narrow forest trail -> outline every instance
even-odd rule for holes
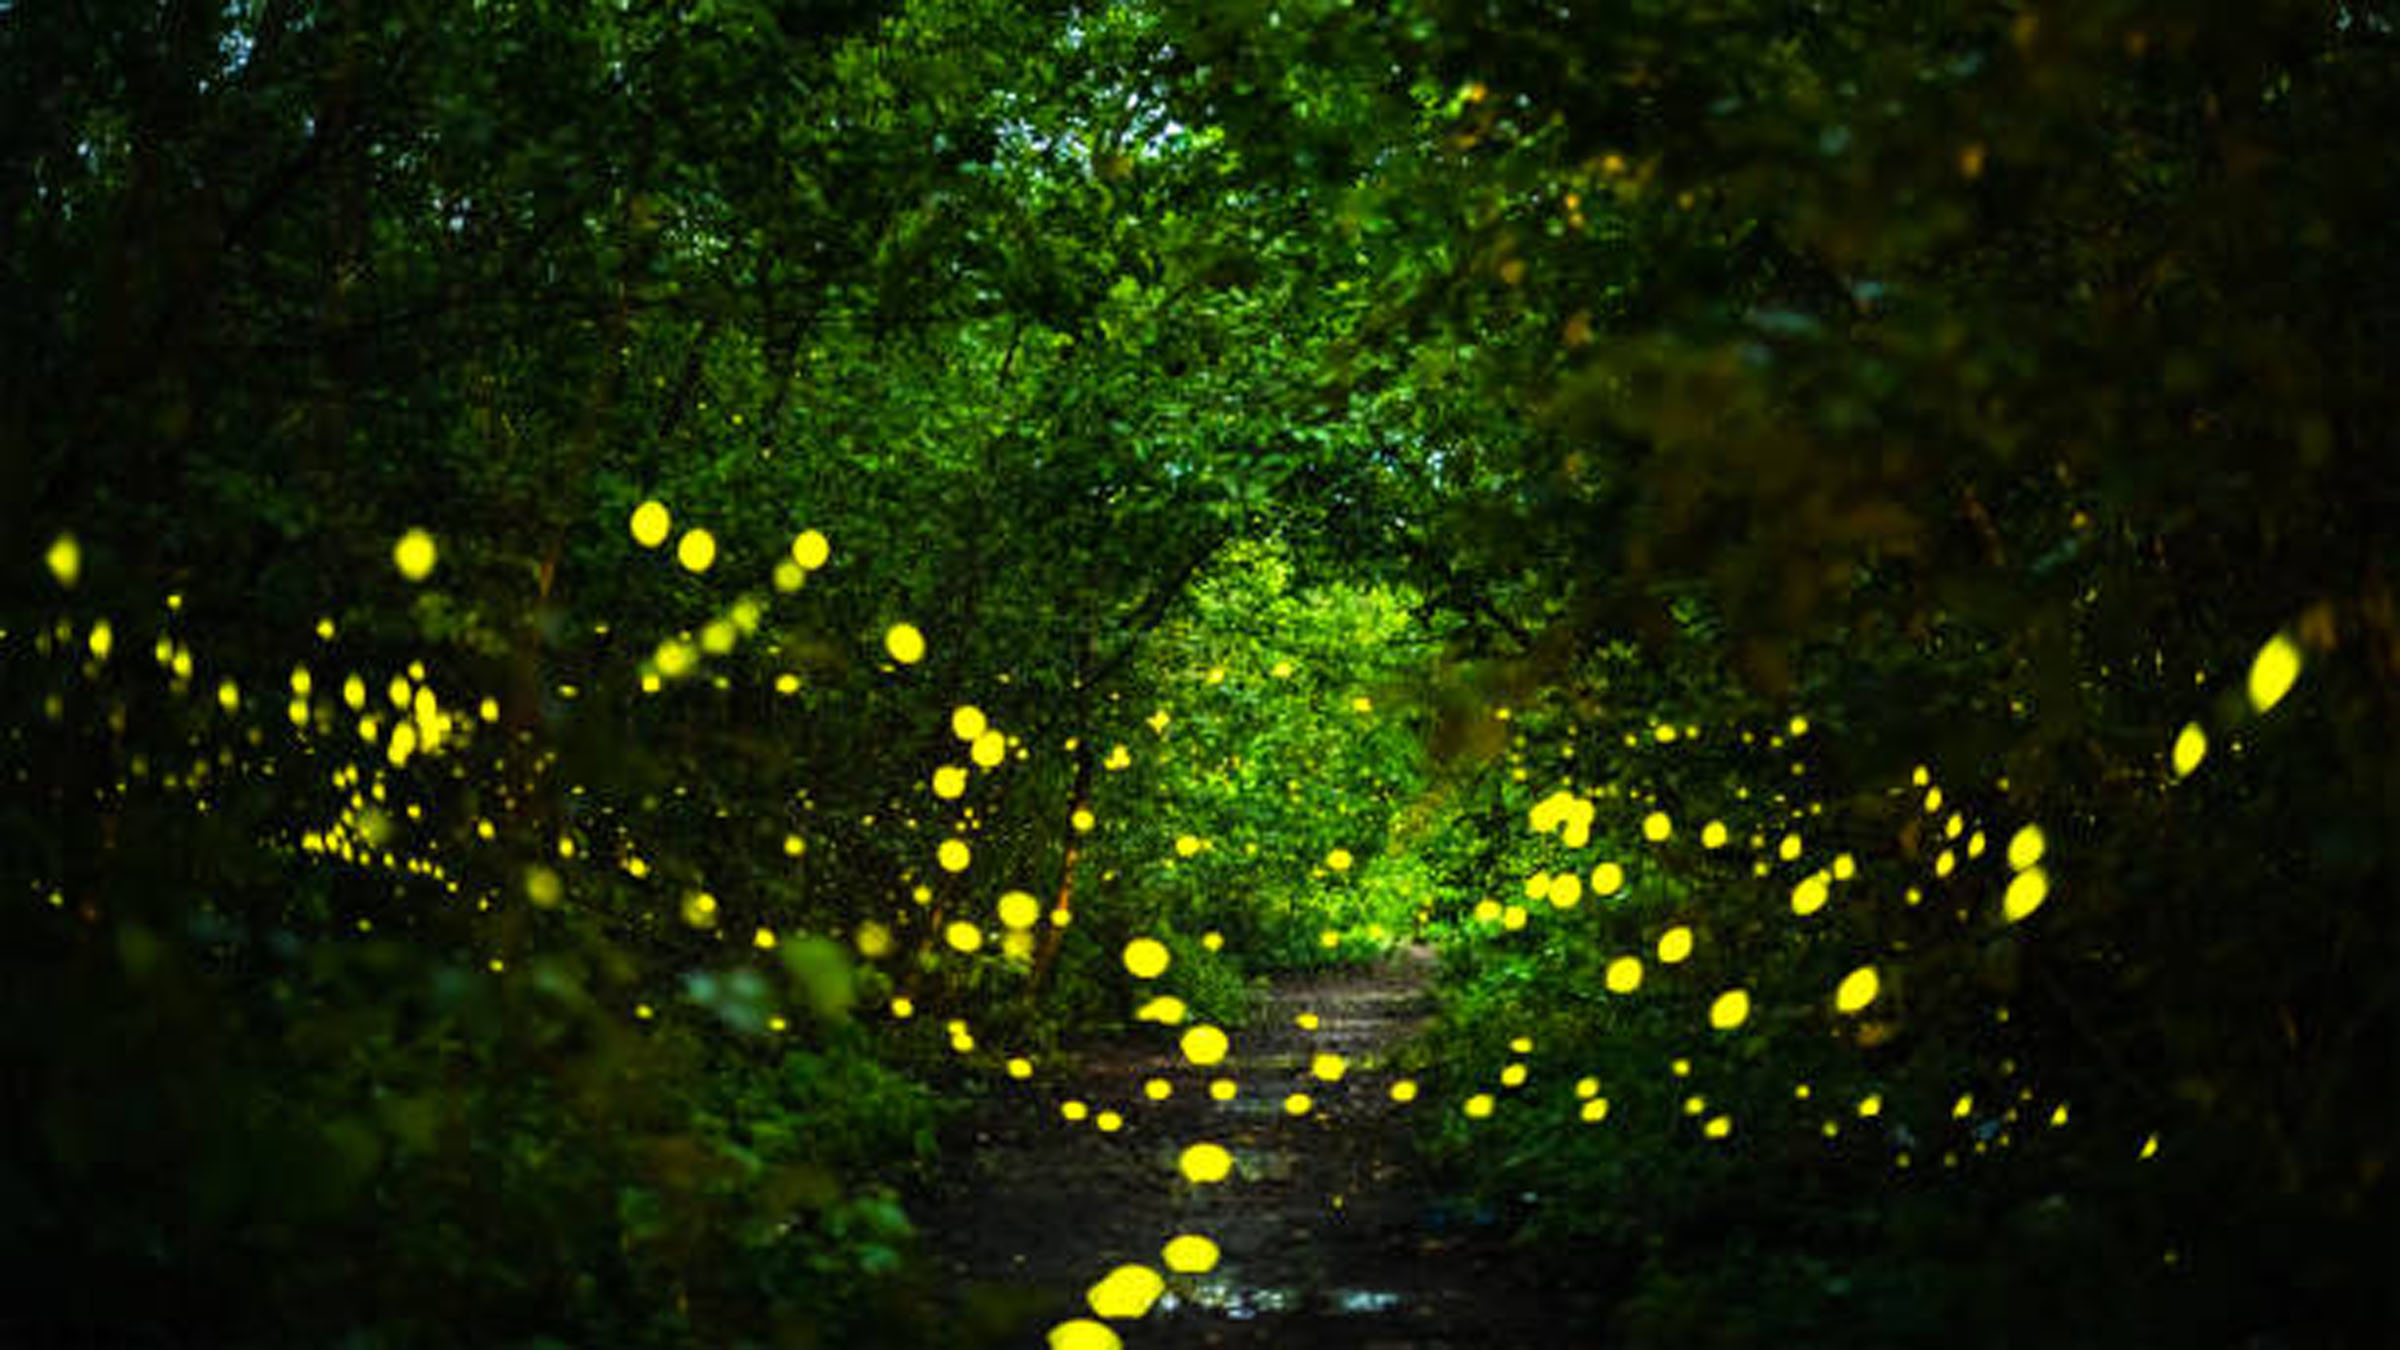
[[[1000,1344],[1040,1345],[1043,1331],[1062,1319],[1091,1316],[1084,1291],[1120,1264],[1160,1265],[1161,1247],[1176,1234],[1199,1233],[1219,1244],[1222,1261],[1207,1274],[1170,1276],[1168,1293],[1141,1320],[1114,1324],[1128,1347],[1327,1346],[1404,1350],[1556,1344],[1564,1317],[1589,1312],[1600,1291],[1540,1286],[1494,1225],[1445,1197],[1412,1153],[1412,1112],[1430,1109],[1431,1093],[1409,1106],[1392,1101],[1390,1058],[1428,1017],[1434,955],[1420,947],[1377,966],[1282,981],[1261,995],[1225,1062],[1206,1071],[1182,1062],[1169,1035],[1132,1036],[1087,1047],[1037,1111],[1021,1096],[999,1096],[962,1122],[948,1145],[957,1163],[924,1219],[938,1275],[957,1293],[963,1324]],[[1206,1139],[1234,1153],[1234,1175],[1222,1185],[1193,1186],[1177,1170],[1181,1148]],[[1055,1103],[1070,1098],[1123,1114],[1116,1133],[1061,1120]],[[1339,1054],[1348,1068],[1338,1083],[1310,1076],[1314,1056]],[[1206,1085],[1220,1076],[1239,1081],[1235,1100],[1211,1101]],[[1146,1100],[1144,1082],[1164,1076],[1175,1088],[1166,1102]],[[1284,1109],[1289,1094],[1306,1092],[1314,1107],[1298,1117]]]

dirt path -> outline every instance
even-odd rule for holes
[[[1282,982],[1257,1002],[1226,1063],[1208,1071],[1184,1064],[1163,1032],[1087,1048],[1071,1081],[1054,1085],[1048,1102],[1069,1096],[1123,1114],[1124,1128],[1109,1134],[1006,1097],[977,1112],[948,1143],[963,1162],[923,1216],[939,1272],[957,1294],[965,1343],[1035,1345],[1058,1319],[1088,1315],[1083,1291],[1121,1263],[1159,1266],[1161,1245],[1178,1233],[1204,1234],[1221,1247],[1221,1264],[1207,1275],[1170,1277],[1169,1291],[1142,1320],[1115,1324],[1129,1350],[1217,1346],[1330,1346],[1398,1350],[1555,1344],[1559,1315],[1574,1291],[1534,1287],[1523,1260],[1463,1206],[1445,1201],[1412,1159],[1409,1113],[1437,1108],[1393,1103],[1387,1058],[1427,1016],[1432,954],[1420,948],[1379,967]],[[1234,1153],[1235,1176],[1221,1185],[1191,1186],[1175,1165],[1183,1146],[1207,1139]],[[1349,1067],[1337,1084],[1310,1078],[1311,1057],[1323,1052],[1343,1056]],[[1208,1099],[1208,1081],[1233,1076],[1240,1094],[1227,1104]],[[1175,1085],[1167,1102],[1146,1101],[1141,1085],[1158,1076]],[[1316,1104],[1305,1116],[1286,1115],[1284,1099],[1306,1091]],[[1303,1012],[1316,1014],[1314,1031],[1295,1024]]]

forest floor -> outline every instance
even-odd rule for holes
[[[1181,1062],[1172,1037],[1154,1034],[1087,1045],[1038,1113],[1007,1093],[968,1113],[945,1144],[955,1162],[922,1217],[936,1271],[956,1296],[966,1343],[1039,1345],[1045,1328],[1064,1318],[1090,1316],[1083,1291],[1124,1262],[1160,1268],[1162,1244],[1182,1232],[1206,1235],[1221,1247],[1221,1264],[1203,1276],[1170,1276],[1169,1291],[1140,1322],[1114,1324],[1130,1350],[1263,1346],[1415,1350],[1572,1344],[1566,1327],[1592,1324],[1605,1291],[1544,1282],[1484,1212],[1447,1194],[1412,1150],[1413,1112],[1431,1109],[1429,1097],[1407,1107],[1390,1100],[1388,1059],[1429,1016],[1433,953],[1418,947],[1380,965],[1280,981],[1258,996],[1225,1064],[1201,1071]],[[1192,1186],[1176,1168],[1182,1146],[1208,1139],[1233,1151],[1236,1172],[1225,1184]],[[1113,1135],[1062,1121],[1053,1103],[1068,1096],[1123,1113],[1125,1126]],[[1349,1068],[1338,1084],[1310,1078],[1312,1055],[1341,1054]],[[1239,1080],[1239,1096],[1229,1104],[1209,1100],[1205,1084],[1219,1075]],[[1141,1084],[1156,1076],[1175,1083],[1167,1102],[1145,1101]],[[1283,1101],[1298,1090],[1316,1103],[1305,1116],[1287,1115]],[[1320,1020],[1313,1032],[1295,1024],[1308,1011]]]

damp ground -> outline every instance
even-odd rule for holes
[[[962,1119],[947,1138],[948,1176],[919,1207],[937,1275],[954,1295],[962,1343],[1041,1346],[1046,1329],[1063,1318],[1089,1316],[1083,1293],[1121,1263],[1161,1267],[1161,1247],[1176,1234],[1199,1233],[1219,1244],[1221,1262],[1205,1275],[1170,1275],[1169,1290],[1143,1319],[1113,1324],[1129,1350],[1184,1350],[1188,1347],[1354,1347],[1377,1350],[1544,1346],[1576,1343],[1564,1328],[1592,1323],[1601,1292],[1537,1270],[1483,1207],[1450,1194],[1418,1159],[1410,1139],[1426,1103],[1393,1102],[1394,1056],[1430,1015],[1431,951],[1416,947],[1379,965],[1280,981],[1262,990],[1225,1063],[1204,1071],[1182,1063],[1171,1035],[1158,1029],[1080,1048],[1066,1077],[1039,1096],[1003,1093]],[[1219,1185],[1193,1186],[1176,1168],[1181,1148],[1204,1139],[1234,1154],[1234,1176]],[[1060,1119],[1055,1103],[1069,1097],[1122,1114],[1125,1126],[1112,1134]],[[1342,1056],[1347,1072],[1334,1084],[1310,1076],[1312,1059],[1323,1052]],[[1240,1091],[1230,1103],[1210,1100],[1207,1082],[1230,1076]],[[1163,1076],[1175,1089],[1163,1103],[1145,1099],[1143,1083]],[[1283,1105],[1291,1092],[1308,1093],[1313,1109],[1294,1117]]]

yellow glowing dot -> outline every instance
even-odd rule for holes
[[[1033,927],[1039,920],[1041,911],[1040,902],[1033,896],[1020,890],[1003,893],[997,903],[998,917],[1004,926],[1011,929],[1025,929]]]
[[[1511,1063],[1503,1068],[1499,1081],[1504,1087],[1511,1088],[1522,1086],[1527,1079],[1529,1070],[1523,1063]]]
[[[972,705],[960,705],[953,710],[950,720],[951,731],[955,738],[963,742],[972,743],[982,736],[989,728],[988,719],[980,709]]]
[[[1203,934],[1201,941],[1204,948],[1209,951],[1213,952],[1222,950],[1224,943],[1223,934],[1212,930]]]
[[[685,898],[682,905],[682,917],[687,924],[696,928],[713,927],[718,909],[717,899],[705,892],[693,892]]]
[[[2176,777],[2187,777],[2200,765],[2207,751],[2208,739],[2202,728],[2195,722],[2184,726],[2173,744],[2171,755],[2171,766]]]
[[[1495,1100],[1492,1095],[1485,1093],[1477,1093],[1467,1098],[1462,1104],[1462,1113],[1472,1119],[1484,1119],[1492,1115],[1495,1108]]]
[[[1653,811],[1644,818],[1641,827],[1644,837],[1651,842],[1662,842],[1669,838],[1672,832],[1672,822],[1665,812]]]
[[[1971,1114],[1973,1107],[1973,1098],[1971,1094],[1963,1094],[1955,1100],[1952,1110],[1952,1116],[1956,1119],[1964,1119]]]
[[[1078,833],[1090,831],[1096,825],[1096,819],[1090,809],[1076,808],[1070,818],[1071,827]]]
[[[1312,1059],[1310,1072],[1313,1077],[1329,1083],[1340,1081],[1346,1072],[1346,1062],[1341,1055],[1330,1053],[1317,1053]]]
[[[671,529],[671,517],[667,508],[655,499],[642,503],[634,509],[629,520],[629,528],[634,541],[643,548],[652,550],[663,544]]]
[[[1875,1118],[1881,1114],[1883,1103],[1880,1094],[1871,1094],[1858,1102],[1857,1113],[1861,1118]]]
[[[1533,1048],[1533,1042],[1530,1037],[1518,1036],[1510,1040],[1508,1047],[1513,1054],[1530,1054]]]
[[[696,574],[706,572],[714,563],[717,553],[717,546],[712,534],[703,528],[685,531],[677,546],[677,562],[686,570]]]
[[[907,1020],[913,1017],[915,1011],[913,1001],[904,996],[892,998],[888,1006],[890,1013],[896,1020]]]
[[[1146,1314],[1165,1288],[1164,1279],[1158,1272],[1146,1266],[1130,1264],[1117,1267],[1087,1291],[1087,1303],[1097,1315],[1114,1320],[1138,1319]]]
[[[536,864],[527,868],[524,874],[524,887],[528,900],[538,908],[555,908],[563,899],[563,886],[557,873],[546,866]]]
[[[2141,1160],[2148,1160],[2157,1154],[2159,1147],[2159,1141],[2157,1136],[2154,1132],[2146,1138],[2137,1156]]]
[[[1822,909],[1828,901],[1830,892],[1826,875],[1822,871],[1809,875],[1794,885],[1790,897],[1791,908],[1795,915],[1803,917],[1810,916]]]
[[[1130,941],[1123,950],[1122,961],[1127,971],[1139,979],[1154,979],[1165,971],[1171,960],[1170,953],[1164,944],[1152,938],[1142,937]]]
[[[1860,967],[1852,972],[1840,982],[1835,995],[1836,1011],[1846,1014],[1858,1012],[1873,1002],[1880,992],[1880,978],[1875,968],[1870,965]]]
[[[62,533],[56,536],[44,555],[44,562],[56,582],[63,588],[71,589],[78,584],[82,559],[80,544],[72,533]]]
[[[421,528],[412,528],[404,533],[395,544],[392,557],[396,568],[404,579],[413,582],[421,581],[431,573],[438,561],[438,551],[433,537]]]
[[[1732,1122],[1729,1116],[1719,1115],[1706,1122],[1703,1128],[1704,1136],[1713,1139],[1721,1139],[1728,1136],[1732,1129]]]
[[[1089,1116],[1089,1107],[1081,1100],[1067,1100],[1060,1104],[1060,1113],[1063,1119],[1070,1122],[1081,1122]]]
[[[1074,1319],[1054,1325],[1047,1334],[1047,1350],[1122,1350],[1122,1342],[1116,1332],[1102,1323],[1087,1319]]]
[[[1727,840],[1728,832],[1723,822],[1711,820],[1702,828],[1701,839],[1703,847],[1712,850],[1722,847]]]
[[[1791,736],[1798,737],[1806,735],[1809,729],[1809,721],[1803,716],[1794,716],[1790,721],[1788,729]]]
[[[1175,841],[1174,848],[1177,855],[1183,858],[1190,858],[1200,853],[1204,842],[1194,835],[1186,834],[1181,836]]]
[[[1221,1102],[1234,1100],[1238,1093],[1238,1085],[1234,1080],[1225,1078],[1213,1079],[1209,1086],[1209,1095],[1213,1100]]]
[[[1555,907],[1563,910],[1575,907],[1582,897],[1582,885],[1580,877],[1570,872],[1562,872],[1552,878],[1547,889],[1549,902]]]
[[[1623,888],[1625,879],[1622,867],[1614,862],[1604,862],[1596,866],[1591,876],[1591,888],[1594,895],[1603,897],[1615,895]]]
[[[1942,790],[1939,786],[1932,786],[1927,788],[1923,798],[1923,811],[1929,815],[1939,813],[1944,797]]]
[[[2045,870],[2037,865],[2019,873],[2009,884],[2003,895],[2002,910],[2006,922],[2017,922],[2029,916],[2045,902],[2049,888]]]
[[[815,529],[808,529],[796,536],[790,547],[791,560],[805,571],[814,571],[824,566],[830,558],[830,545],[825,535]]]
[[[987,769],[997,768],[1004,760],[1007,752],[1007,737],[995,730],[987,730],[975,739],[970,748],[970,759],[979,767]]]
[[[2039,825],[2027,824],[2015,832],[2007,846],[2006,857],[2012,870],[2022,871],[2040,863],[2046,852],[2046,837]]]
[[[756,929],[754,936],[754,946],[761,950],[771,950],[776,948],[778,941],[774,932],[770,929],[762,926]]]
[[[1294,1024],[1300,1029],[1306,1031],[1316,1031],[1320,1025],[1320,1017],[1312,1011],[1304,1011],[1295,1015]]]
[[[926,650],[926,642],[919,630],[909,623],[899,623],[891,626],[886,632],[884,641],[887,652],[895,662],[904,665],[914,664],[923,658]]]
[[[889,954],[893,946],[891,931],[883,924],[873,921],[866,921],[859,926],[854,937],[854,944],[862,956],[872,960]]]
[[[1610,962],[1605,971],[1605,985],[1611,993],[1628,994],[1638,989],[1642,980],[1643,972],[1641,960],[1632,956],[1620,956]]]
[[[2301,670],[2301,656],[2298,647],[2287,634],[2278,631],[2255,655],[2248,675],[2247,694],[2252,710],[2262,714],[2272,709],[2292,688]]]
[[[943,935],[947,944],[961,953],[973,953],[982,947],[984,939],[981,929],[971,921],[957,920],[946,925]]]
[[[937,797],[946,800],[956,799],[964,793],[968,780],[967,770],[957,766],[945,765],[936,768],[931,779],[932,790]]]
[[[1186,1030],[1180,1041],[1180,1047],[1185,1059],[1197,1066],[1212,1066],[1222,1061],[1229,1050],[1229,1039],[1222,1030],[1212,1025],[1202,1024]]]
[[[1337,872],[1346,872],[1353,864],[1353,857],[1346,849],[1335,848],[1326,855],[1325,862],[1328,869]]]
[[[2049,1124],[2054,1127],[2062,1127],[2068,1123],[2069,1117],[2069,1107],[2063,1103],[2055,1109],[2050,1118]]]
[[[963,840],[952,838],[942,842],[937,849],[937,863],[945,872],[956,873],[965,871],[971,863],[972,851]]]
[[[1579,1112],[1580,1120],[1589,1123],[1596,1123],[1604,1120],[1608,1114],[1609,1104],[1606,1098],[1594,1096],[1582,1103]]]
[[[1123,1122],[1122,1116],[1114,1110],[1103,1110],[1094,1119],[1094,1126],[1103,1133],[1114,1133],[1121,1129]]]
[[[1006,1062],[1005,1069],[1010,1078],[1020,1080],[1030,1079],[1033,1072],[1033,1066],[1030,1060],[1023,1057],[1013,1057]]]
[[[1831,875],[1834,880],[1848,880],[1855,876],[1857,868],[1856,862],[1852,854],[1844,853],[1837,856],[1832,865]]]
[[[1171,1239],[1162,1250],[1163,1264],[1171,1271],[1184,1274],[1201,1274],[1212,1270],[1218,1263],[1221,1254],[1217,1245],[1204,1235],[1184,1234]]]
[[[1287,1096],[1283,1105],[1286,1114],[1296,1117],[1307,1114],[1313,1107],[1313,1099],[1306,1093],[1293,1092]]]
[[[1153,1078],[1146,1081],[1143,1087],[1144,1095],[1151,1101],[1163,1101],[1172,1095],[1172,1084],[1167,1080],[1160,1078]]]
[[[1657,944],[1657,955],[1661,963],[1670,965],[1682,962],[1691,955],[1694,945],[1694,934],[1688,926],[1678,925],[1661,934]]]
[[[1191,1144],[1181,1151],[1179,1166],[1183,1175],[1194,1184],[1211,1184],[1223,1181],[1231,1174],[1233,1161],[1231,1153],[1221,1145],[1211,1142]]]
[[[1751,1001],[1747,991],[1737,988],[1722,993],[1712,1004],[1709,1014],[1709,1020],[1712,1027],[1718,1030],[1732,1030],[1742,1025],[1749,1018]]]
[[[1406,1104],[1414,1101],[1418,1095],[1418,1086],[1414,1080],[1404,1078],[1395,1081],[1390,1085],[1389,1092],[1390,1099],[1395,1103]]]
[[[1136,1020],[1164,1025],[1178,1025],[1185,1019],[1188,1009],[1182,999],[1172,995],[1160,995],[1145,1002],[1135,1013]]]
[[[1788,833],[1779,841],[1777,852],[1779,860],[1787,862],[1796,860],[1802,851],[1803,845],[1801,837],[1796,833]]]

